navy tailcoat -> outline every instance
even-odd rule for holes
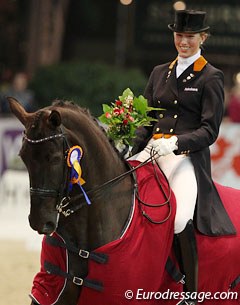
[[[150,114],[159,120],[151,127],[142,127],[138,130],[133,151],[135,153],[141,151],[154,133],[175,134],[178,138],[178,150],[174,153],[189,155],[193,164],[197,181],[198,189],[197,203],[195,213],[195,222],[198,229],[201,233],[211,236],[215,236],[235,234],[235,229],[222,203],[211,176],[211,163],[209,146],[214,143],[217,138],[224,111],[224,77],[222,72],[211,65],[202,56],[189,67],[181,74],[179,78],[176,78],[176,69],[177,59],[171,63],[156,66],[151,73],[144,95],[148,100],[149,106],[164,108],[162,111],[155,111]]]

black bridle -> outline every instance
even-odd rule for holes
[[[65,161],[65,166],[64,171],[63,180],[61,184],[60,190],[51,189],[39,188],[30,187],[30,193],[33,197],[34,196],[48,197],[59,198],[61,202],[66,196],[67,198],[69,193],[68,188],[69,170],[66,163]],[[66,160],[67,153],[70,147],[66,137],[64,133],[63,133],[61,128],[61,132],[57,134],[51,135],[43,138],[37,139],[31,139],[27,137],[26,133],[24,133],[23,138],[25,140],[30,144],[41,144],[41,143],[57,139],[63,138],[63,151],[64,157]]]
[[[48,189],[41,188],[37,187],[37,188],[30,187],[30,195],[35,196],[48,197],[59,198],[56,208],[57,211],[67,217],[86,205],[86,201],[83,200],[84,196],[82,193],[73,197],[70,197],[69,190],[69,182],[70,180],[69,169],[65,161],[65,174],[66,180],[65,181],[63,177],[63,181],[61,185],[60,190]],[[66,160],[70,146],[66,137],[61,128],[61,132],[57,134],[42,138],[38,139],[31,139],[27,137],[26,133],[24,133],[23,138],[25,140],[30,144],[40,144],[49,141],[57,139],[63,138],[63,151],[65,160]],[[98,186],[86,192],[87,195],[94,195],[99,191],[115,183],[119,182],[127,176],[133,172],[138,168],[134,168]],[[73,202],[76,202],[78,199],[78,203],[70,209],[67,206]],[[145,164],[145,162],[141,166]]]
[[[33,196],[50,197],[59,198],[56,208],[57,212],[63,214],[66,218],[87,204],[84,198],[83,192],[70,198],[69,190],[70,176],[69,174],[70,170],[65,161],[65,170],[64,168],[65,175],[64,175],[60,190],[37,188],[30,187],[30,194]],[[149,158],[135,167],[131,168],[127,171],[114,178],[109,180],[104,183],[93,188],[85,192],[87,193],[85,194],[94,196],[105,188],[115,184],[126,178],[129,175],[133,174],[136,170],[145,165],[150,161],[153,161],[154,157],[157,153],[151,152]],[[161,207],[167,204],[169,205],[169,213],[166,218],[160,221],[154,221],[142,210],[143,216],[147,218],[151,222],[155,224],[159,224],[163,223],[168,220],[171,214],[171,204],[170,206],[171,189],[168,183],[169,194],[167,195],[163,189],[155,169],[154,169],[156,178],[160,187],[164,194],[166,201],[162,203],[153,205],[145,202],[141,200],[139,196],[138,187],[135,175],[133,175],[134,183],[134,187],[136,196],[141,204],[146,206],[155,208],[157,207]],[[32,139],[28,138],[25,132],[23,138],[30,144],[39,144],[44,142],[53,140],[63,138],[63,149],[64,159],[66,160],[70,146],[67,139],[61,128],[60,133],[43,138],[37,139]],[[77,201],[78,200],[77,204],[76,204],[70,208],[67,207],[72,203]],[[160,168],[159,168],[162,173],[164,174]],[[169,181],[166,179],[167,183]]]

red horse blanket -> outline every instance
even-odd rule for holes
[[[166,259],[171,252],[175,211],[175,199],[172,193],[170,204],[172,209],[169,220],[160,225],[152,224],[142,214],[142,209],[156,221],[167,218],[169,211],[168,204],[161,208],[148,208],[141,205],[136,197],[132,217],[122,237],[95,250],[95,252],[108,254],[109,260],[107,264],[99,264],[91,260],[89,262],[89,270],[88,279],[96,280],[103,283],[103,291],[99,292],[91,288],[83,287],[78,305],[135,305],[139,304],[152,305],[162,304],[171,305],[177,304],[181,300],[170,292],[182,292],[182,285],[175,283],[165,270]],[[199,261],[199,290],[200,304],[213,305],[235,305],[240,304],[238,293],[232,296],[228,294],[229,285],[240,275],[240,264],[239,260],[240,246],[239,224],[240,216],[240,191],[216,184],[218,190],[227,211],[237,231],[237,236],[209,237],[197,233]],[[35,276],[31,296],[41,304],[46,305],[55,304],[63,291],[66,283],[64,278],[46,273],[44,266],[45,260],[59,266],[63,270],[68,271],[68,253],[61,248],[57,248],[47,244],[44,237],[42,246],[41,261],[41,271]],[[137,177],[141,199],[148,203],[158,204],[165,201],[164,193],[169,194],[168,185],[161,173],[157,170],[164,192],[160,191],[151,163],[137,170]],[[240,292],[240,284],[229,292]],[[135,161],[131,164],[135,166],[139,163]],[[58,239],[62,238],[54,234]]]
[[[170,250],[172,242],[175,211],[175,198],[161,172],[157,169],[157,173],[161,181],[163,192],[159,186],[153,168],[151,164],[147,164],[136,172],[140,198],[145,202],[153,205],[166,202],[166,197],[170,197],[170,203],[160,207],[154,207],[154,208],[143,206],[136,197],[131,219],[123,235],[118,239],[95,250],[95,252],[108,254],[108,261],[105,265],[89,260],[89,273],[87,278],[102,282],[104,290],[100,292],[90,288],[83,287],[80,299],[78,305],[120,305],[129,304],[129,299],[125,295],[126,291],[132,290],[134,293],[140,288],[146,291],[158,291],[162,283],[165,266]],[[44,261],[46,260],[58,266],[63,270],[67,271],[67,265],[68,256],[65,250],[47,244],[44,237],[43,241],[41,257],[41,271],[35,276],[31,296],[42,305],[47,305],[54,304],[64,289],[65,281],[62,277],[49,274],[44,270]],[[142,209],[155,221],[160,221],[170,216],[170,218],[161,224],[154,224],[142,215]],[[149,301],[137,300],[131,304],[149,304]],[[138,165],[140,162],[132,161],[132,166]],[[159,304],[158,299],[150,305]]]

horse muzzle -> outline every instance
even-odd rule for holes
[[[56,231],[58,223],[58,213],[57,216],[57,221],[47,221],[43,223],[36,222],[31,216],[30,214],[29,217],[29,222],[30,226],[33,230],[38,232],[39,234],[50,235]]]
[[[36,194],[31,194],[31,205],[29,219],[29,223],[31,228],[36,231],[40,234],[43,234],[48,235],[53,233],[57,228],[58,224],[59,214],[57,210],[56,211],[56,206],[57,198],[49,196],[44,196],[40,195],[36,196]]]

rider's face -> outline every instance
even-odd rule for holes
[[[174,32],[174,40],[175,46],[178,52],[179,56],[186,58],[190,57],[197,53],[200,47],[201,43],[203,43],[204,42],[206,38],[205,37],[202,33],[188,34],[190,33],[182,33]]]

